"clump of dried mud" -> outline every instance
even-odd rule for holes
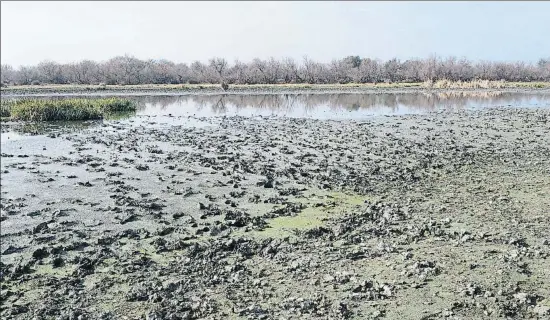
[[[2,144],[1,165],[1,315],[3,319],[57,318],[62,319],[227,319],[333,319],[550,318],[550,222],[550,110],[498,108],[483,110],[376,118],[366,121],[323,121],[300,119],[223,117],[198,119],[205,127],[141,125],[112,121],[77,132],[60,132]]]

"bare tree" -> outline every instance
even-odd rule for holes
[[[132,56],[127,55],[123,56],[120,56],[113,58],[107,62],[109,70],[113,73],[115,82],[118,84],[137,84],[141,83],[141,79],[143,76],[142,71],[147,67],[148,63],[144,61],[138,59]]]
[[[388,61],[384,64],[384,80],[388,80],[392,82],[398,82],[403,80],[403,77],[401,71],[401,65],[400,61],[394,58]]]
[[[550,79],[550,57],[546,59],[540,59],[537,64],[537,65],[540,75],[538,79],[539,80],[546,80]]]
[[[15,80],[16,73],[12,66],[10,65],[2,64],[1,67],[0,77],[1,76],[0,82],[3,84],[12,84]]]
[[[250,84],[252,81],[251,77],[251,73],[249,71],[249,66],[246,64],[238,60],[236,60],[233,67],[230,71],[231,77],[232,82],[242,84]]]
[[[225,79],[225,74],[227,70],[228,66],[228,62],[225,59],[216,57],[212,58],[209,62],[210,67],[213,68],[216,73],[218,82],[223,83],[224,83]]]
[[[315,83],[316,80],[315,75],[315,61],[311,60],[307,55],[303,57],[302,76],[302,77],[305,81],[306,82],[311,84]]]
[[[299,83],[303,82],[303,80],[300,76],[299,68],[295,62],[292,58],[285,58],[282,64],[283,68],[283,72],[284,78],[286,83],[295,83],[295,82]]]
[[[281,80],[282,76],[282,64],[277,60],[272,57],[267,61],[266,66],[266,74],[268,79],[268,83],[277,83]]]
[[[35,82],[39,83],[39,77],[40,79],[39,73],[36,67],[28,66],[22,66],[18,71],[16,76],[15,78],[17,83],[19,84],[26,85],[31,84]]]
[[[376,83],[381,81],[382,76],[382,72],[381,67],[379,61],[367,58],[364,58],[359,66],[358,70],[352,70],[351,74],[353,82],[368,83],[366,82]]]
[[[267,62],[258,58],[256,58],[252,61],[251,70],[254,83],[270,83],[269,80],[268,72],[267,67]]]
[[[51,61],[44,61],[37,64],[37,69],[41,81],[47,83],[65,83],[65,79],[63,79],[60,66],[58,63]]]
[[[176,70],[176,65],[172,62],[167,60],[161,59],[163,60],[150,60],[146,63],[146,67],[143,73],[143,79],[145,82],[157,84],[171,84],[178,83],[178,78]]]
[[[96,62],[89,60],[84,60],[78,63],[74,63],[61,67],[68,71],[68,75],[70,78],[71,82],[75,82],[81,84],[91,84],[98,81],[98,70],[99,66]]]
[[[191,64],[191,78],[190,83],[203,83],[208,82],[208,72],[207,68],[204,64],[199,61],[196,61]]]
[[[402,63],[401,68],[401,72],[403,80],[403,81],[408,82],[418,82],[422,81],[421,75],[422,69],[422,62],[418,60],[407,60]]]
[[[345,66],[347,65],[341,60],[332,60],[330,64],[329,65],[329,70],[330,74],[329,81],[333,83],[345,83],[349,82],[348,75],[349,77],[350,70],[348,70],[349,65]]]
[[[475,70],[476,78],[481,79],[490,80],[493,78],[492,69],[492,65],[490,62],[486,61],[482,61],[478,63],[477,63],[475,67],[476,71]]]
[[[190,68],[186,65],[188,64],[181,63],[175,65],[175,67],[174,71],[177,78],[178,83],[185,83],[189,81],[191,76]]]
[[[464,81],[470,81],[474,79],[474,70],[473,66],[471,62],[464,58],[462,58],[458,61],[457,66],[457,72],[459,76],[459,80]]]
[[[423,64],[423,66],[421,70],[421,74],[422,80],[426,81],[427,80],[437,80],[437,67],[438,59],[436,55],[431,55]]]

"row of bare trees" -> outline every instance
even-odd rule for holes
[[[25,66],[15,69],[9,65],[1,64],[1,80],[2,84],[109,84],[169,84],[202,83],[261,84],[290,83],[349,83],[418,82],[443,79],[455,81],[486,80],[529,81],[550,81],[550,58],[540,59],[538,63],[514,62],[493,62],[487,61],[473,62],[464,58],[460,59],[453,57],[444,58],[433,56],[426,59],[411,59],[403,61],[398,59],[384,61],[356,56],[350,56],[327,63],[316,62],[306,56],[299,62],[291,58],[262,60],[257,58],[247,63],[237,60],[230,64],[225,58],[212,58],[206,63],[196,61],[190,64],[176,63],[166,60],[142,60],[127,55],[116,57],[104,62],[85,60],[76,63],[62,64],[51,61],[44,61],[35,66]]]

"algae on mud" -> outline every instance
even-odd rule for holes
[[[324,121],[308,119],[227,117],[210,119],[211,127],[149,126],[125,127],[113,121],[81,131],[34,139],[37,148],[29,148],[23,139],[2,144],[1,253],[2,284],[0,314],[4,318],[26,319],[47,315],[52,318],[118,319],[122,317],[160,319],[235,318],[366,319],[370,318],[407,319],[463,318],[467,319],[548,318],[550,271],[546,266],[550,255],[549,213],[550,165],[548,155],[550,143],[549,111],[543,108],[499,108],[374,118],[360,121]],[[66,265],[55,269],[56,259],[62,259]]]
[[[269,220],[267,226],[261,230],[250,231],[241,234],[257,238],[283,238],[291,236],[299,236],[300,233],[327,225],[326,220],[337,218],[347,212],[352,211],[365,204],[365,202],[372,199],[372,197],[346,192],[337,192],[333,191],[329,192],[322,190],[313,188],[301,197],[294,198],[295,202],[307,206],[294,215],[276,217]],[[279,208],[276,205],[275,209]]]

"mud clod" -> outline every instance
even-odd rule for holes
[[[550,316],[548,283],[550,182],[550,145],[549,110],[544,108],[490,108],[481,110],[448,110],[419,115],[401,115],[344,121],[281,117],[220,117],[140,116],[127,121],[107,120],[79,131],[65,131],[2,144],[2,171],[0,273],[2,279],[0,317],[8,319],[56,318],[63,319],[334,319],[499,319],[542,318]],[[204,126],[182,125],[184,120],[200,121]],[[165,117],[177,122],[159,125]]]

